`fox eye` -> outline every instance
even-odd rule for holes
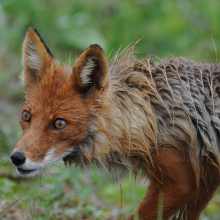
[[[61,119],[56,119],[54,122],[54,128],[57,129],[61,130],[62,129],[66,127],[67,123],[65,120]]]
[[[25,110],[22,115],[22,120],[26,122],[30,122],[31,116],[29,112]]]

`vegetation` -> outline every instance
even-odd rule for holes
[[[102,174],[95,168],[83,174],[80,169],[70,168],[65,168],[62,161],[56,166],[46,169],[41,188],[39,178],[24,179],[18,176],[9,160],[10,153],[21,136],[22,132],[18,121],[24,95],[18,77],[21,67],[21,46],[27,29],[32,26],[38,30],[56,58],[67,62],[71,58],[71,64],[79,54],[91,44],[97,43],[102,47],[110,59],[119,49],[123,49],[130,44],[143,37],[142,41],[136,46],[137,57],[141,59],[150,55],[156,55],[160,58],[167,56],[183,56],[187,58],[203,62],[215,62],[216,54],[213,39],[218,53],[220,46],[220,30],[219,25],[220,15],[219,11],[220,1],[214,0],[209,1],[205,0],[196,1],[184,0],[138,0],[134,1],[122,0],[111,0],[107,1],[95,0],[91,1],[87,0],[74,1],[70,0],[34,0],[30,1],[24,0],[0,0],[0,7],[0,147],[1,156],[0,161],[0,211],[16,199],[22,199],[3,219],[12,219],[16,220],[25,219],[66,219],[115,219],[122,220],[131,212],[135,210],[139,202],[146,192],[147,184],[144,180],[135,182],[130,177],[125,179],[122,183],[114,181],[114,175]],[[202,219],[219,219],[218,209],[220,208],[220,194],[217,194],[203,215]]]

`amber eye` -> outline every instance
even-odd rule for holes
[[[57,129],[62,129],[66,127],[67,123],[65,120],[61,119],[56,119],[54,122],[54,127]]]
[[[22,120],[28,122],[30,121],[31,117],[31,116],[29,112],[25,110],[22,115]]]

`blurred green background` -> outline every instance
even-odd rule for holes
[[[161,58],[172,55],[181,56],[201,62],[215,62],[216,54],[213,42],[214,39],[217,53],[220,49],[220,12],[220,1],[216,0],[209,1],[205,0],[196,1],[186,0],[138,0],[134,1],[126,0],[114,0],[108,1],[102,0],[82,0],[78,1],[70,0],[0,0],[0,156],[0,211],[16,198],[21,198],[21,202],[7,214],[5,218],[14,220],[27,219],[44,219],[106,219],[110,220],[115,219],[122,220],[131,212],[135,210],[139,201],[143,198],[147,188],[147,182],[142,180],[135,183],[130,176],[121,183],[122,191],[122,209],[121,204],[120,182],[115,182],[113,175],[102,174],[94,168],[86,173],[73,167],[66,169],[61,162],[47,170],[41,187],[40,206],[38,213],[38,200],[40,188],[40,182],[38,178],[23,179],[17,175],[9,160],[10,153],[22,134],[18,121],[24,95],[18,77],[21,70],[21,47],[26,32],[29,27],[33,27],[37,29],[56,58],[65,62],[71,57],[71,63],[74,63],[75,58],[91,44],[99,44],[104,50],[109,59],[120,49],[124,48],[136,40],[143,37],[143,39],[135,48],[140,52],[136,55],[140,59],[150,55],[155,55]],[[220,205],[220,196],[217,194],[203,214],[202,219],[220,219],[219,211]]]

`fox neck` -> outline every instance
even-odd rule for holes
[[[88,130],[88,134],[85,140],[76,147],[71,158],[72,163],[83,167],[88,166],[93,163],[106,169],[109,167],[113,168],[118,173],[122,173],[123,170],[129,169],[134,170],[134,166],[138,169],[142,169],[145,163],[140,164],[140,155],[143,155],[143,158],[147,158],[151,159],[149,148],[156,145],[156,130],[155,117],[151,108],[148,94],[150,92],[144,92],[139,89],[132,89],[120,82],[120,79],[110,81],[108,90],[105,93],[98,101],[98,105],[102,106],[102,110],[98,111],[99,107],[90,109],[96,109],[91,111],[92,117],[89,123]],[[137,150],[139,155],[139,159],[136,158]]]

